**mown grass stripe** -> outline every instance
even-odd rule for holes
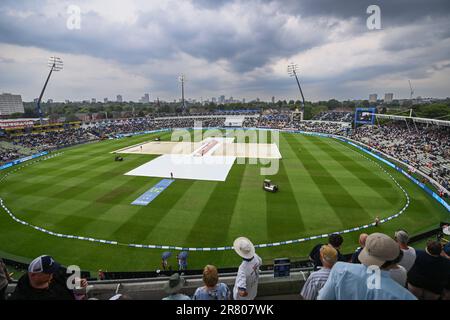
[[[263,242],[267,240],[267,232],[266,217],[267,213],[266,200],[266,195],[262,188],[262,182],[265,178],[260,173],[261,168],[259,165],[235,164],[238,166],[244,166],[244,171],[239,192],[227,237],[228,243],[232,243],[235,238],[245,235],[257,243]]]
[[[302,155],[299,159],[310,173],[313,180],[323,194],[325,199],[341,221],[343,225],[363,223],[370,222],[373,218],[334,177],[309,150],[309,148],[305,147],[302,150]],[[291,147],[295,148],[294,144],[292,140],[287,140]],[[298,142],[299,136],[295,136],[295,138]]]
[[[287,175],[283,160],[279,161],[279,170],[278,174],[272,177],[267,177],[276,181],[280,188],[277,193],[266,193],[267,219],[267,226],[268,242],[290,239],[294,237],[298,237],[305,228],[300,211],[295,198],[293,189]]]
[[[127,219],[112,235],[113,238],[118,240],[118,241],[130,243],[139,243],[145,240],[148,236],[173,207],[176,203],[176,201],[167,201],[167,199],[179,199],[187,192],[194,182],[191,180],[178,180],[165,190],[163,195],[157,198],[148,206],[140,208],[137,212]],[[149,188],[155,184],[153,183],[149,184]]]
[[[328,204],[319,188],[314,182],[309,171],[303,165],[299,158],[303,156],[301,151],[307,143],[308,139],[304,140],[298,141],[290,134],[281,135],[281,144],[283,151],[283,162],[287,171],[291,185],[295,186],[295,190],[294,194],[297,200],[297,204],[302,215],[306,231],[304,234],[317,234],[326,231],[327,226],[322,222],[327,220],[327,224],[332,224],[342,229],[343,225],[341,220],[339,220],[334,211]],[[293,148],[287,141],[289,139],[294,142]]]
[[[381,169],[375,166],[369,161],[368,161],[363,158],[355,159],[346,154],[345,151],[350,151],[337,147],[342,146],[331,139],[326,140],[314,137],[317,146],[345,168],[351,175],[358,179],[379,196],[380,200],[387,202],[393,206],[399,204],[399,199],[402,199],[401,192],[387,175],[381,171]],[[362,160],[367,165],[362,165]]]
[[[215,185],[219,182],[195,181],[193,183],[179,199],[174,199],[175,204],[168,212],[162,220],[155,226],[154,231],[145,239],[149,243],[160,243],[162,239],[166,239],[166,243],[173,245],[182,246],[186,243],[186,239],[193,228],[198,217],[205,207],[213,192]]]
[[[215,187],[213,192],[206,205],[197,219],[186,240],[186,246],[196,247],[200,244],[204,244],[208,243],[208,246],[217,246],[226,245],[229,229],[239,193],[245,167],[241,165],[234,165],[230,171],[226,182],[219,182]]]

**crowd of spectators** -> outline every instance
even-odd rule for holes
[[[10,148],[6,149],[6,148],[3,149],[4,148],[0,149],[0,163],[8,162],[14,160],[23,156],[23,153],[20,152],[19,148]]]
[[[313,120],[324,121],[345,122],[352,122],[354,114],[351,112],[344,112],[328,111],[326,112],[321,112],[316,115],[311,119]]]
[[[52,131],[43,133],[17,136],[11,139],[12,143],[21,146],[39,151],[49,150],[63,147],[90,141],[97,139],[88,130],[81,128],[76,129],[70,129],[62,131]]]
[[[354,131],[351,137],[404,162],[424,172],[447,189],[450,178],[450,127],[436,126],[428,126],[421,124],[412,125],[408,127],[405,123],[395,122],[379,126],[363,126]]]
[[[345,122],[331,121],[293,121],[291,115],[285,114],[277,114],[275,115],[264,115],[257,118],[246,118],[243,123],[243,127],[250,128],[262,128],[285,129],[298,130],[310,132],[318,132],[332,134],[337,134],[345,131],[349,124]]]

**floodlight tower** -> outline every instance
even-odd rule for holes
[[[302,99],[302,108],[301,112],[304,113],[305,105],[305,101],[304,97],[300,84],[297,74],[298,74],[298,65],[293,63],[291,63],[288,67],[288,73],[291,77],[295,77],[297,83]]]
[[[182,74],[179,78],[180,83],[181,81],[182,89],[182,109],[183,113],[185,113],[187,109],[185,100],[184,87],[184,83],[186,82],[186,78],[184,74]]]
[[[414,91],[410,80],[407,81],[409,81],[410,93],[410,100],[411,100],[413,99]]]
[[[48,63],[49,68],[50,66],[50,71],[47,78],[43,88],[37,102],[37,110],[39,115],[40,121],[41,126],[42,124],[42,111],[41,106],[40,104],[46,88],[52,73],[55,72],[61,71],[63,68],[63,62],[61,58],[57,57],[50,57]]]

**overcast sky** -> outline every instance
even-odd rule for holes
[[[186,74],[186,94],[188,98],[205,99],[222,95],[249,100],[258,97],[265,100],[298,98],[295,81],[287,75],[287,65],[292,61],[299,65],[302,84],[306,100],[351,99],[367,99],[369,94],[392,92],[395,98],[409,98],[408,78],[412,81],[416,94],[425,97],[450,97],[450,0],[395,0],[385,1],[287,0],[283,1],[257,0],[186,0],[182,1],[116,0],[60,0],[34,1],[0,0],[0,92],[20,93],[26,102],[38,96],[48,71],[47,58],[56,54],[64,60],[64,71],[54,74],[45,96],[56,100],[115,99],[116,94],[122,94],[125,100],[137,100],[145,93],[149,93],[152,100],[158,98],[170,101],[180,96],[179,74]],[[370,4],[378,4],[381,10],[381,30],[369,30],[365,22],[369,16],[366,11]],[[81,29],[67,28],[68,9],[72,4],[81,8]]]

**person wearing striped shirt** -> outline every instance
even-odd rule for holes
[[[325,284],[328,278],[330,273],[333,266],[336,262],[338,258],[337,250],[330,245],[323,245],[320,250],[320,259],[322,263],[322,267],[317,271],[311,273],[304,285],[301,292],[301,296],[306,300],[314,300],[317,298],[319,291]]]

